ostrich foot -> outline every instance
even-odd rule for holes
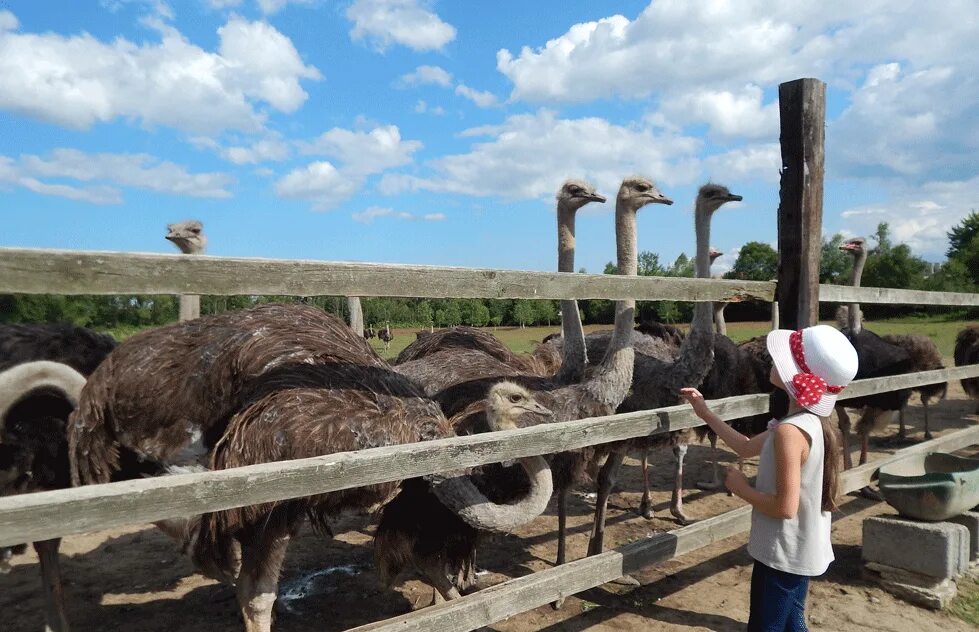
[[[933,439],[933,435],[930,432],[926,431],[923,436],[925,440],[931,440]]]
[[[637,511],[639,515],[648,520],[654,519],[654,512],[650,500],[647,498],[643,498],[641,502]]]
[[[869,486],[866,486],[856,493],[861,497],[873,501],[878,502],[882,502],[883,498],[880,493]]]
[[[565,597],[562,597],[557,600],[551,603],[551,606],[553,610],[560,610],[563,606],[566,599]]]
[[[671,506],[670,512],[676,519],[679,524],[683,526],[689,525],[692,521],[684,512],[682,506]]]
[[[696,487],[701,490],[712,491],[720,489],[723,487],[723,482],[715,480],[713,481],[701,481],[696,483]]]

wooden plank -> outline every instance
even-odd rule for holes
[[[853,382],[839,395],[838,399],[843,400],[859,397],[879,392],[885,392],[950,381],[974,377],[979,377],[979,365],[967,365],[965,366],[879,378],[857,380]]]
[[[861,303],[904,304],[950,306],[979,306],[979,293],[967,293],[945,292],[869,287],[856,287],[835,285],[819,285],[819,302],[842,303],[856,302]]]
[[[588,589],[599,586],[622,576],[676,557],[746,531],[750,528],[751,506],[745,506],[667,533],[658,534],[603,554],[582,559],[499,584],[455,600],[382,621],[350,629],[348,632],[426,632],[433,629],[442,632],[468,632]],[[841,478],[841,488],[846,493],[862,488],[868,483],[873,473],[884,464],[916,453],[938,450],[953,450],[979,443],[979,426],[975,426],[900,451],[888,458],[872,462],[845,472]]]
[[[332,491],[541,454],[546,454],[703,425],[686,404],[648,411],[551,424],[510,431],[381,448],[209,472],[168,476],[0,498],[0,546],[176,517]],[[855,397],[879,390],[882,383],[897,388],[969,377],[979,377],[979,364],[937,371],[853,382],[842,397]],[[725,420],[768,412],[768,395],[746,395],[711,402],[711,407]]]
[[[778,216],[778,239],[779,265],[777,299],[779,304],[781,327],[795,329],[818,324],[818,292],[821,243],[824,161],[825,83],[816,79],[799,79],[779,85],[780,137],[782,164]]]
[[[231,469],[160,477],[0,498],[0,546],[159,520],[339,490],[541,454],[547,454],[646,435],[704,425],[685,404],[655,410],[544,425],[522,429],[413,444],[390,446],[291,461],[282,461]],[[714,410],[727,420],[766,412],[768,405],[767,395],[748,395],[714,401]]]
[[[157,254],[18,249],[0,249],[0,293],[57,294],[168,294],[332,296],[386,296],[440,298],[609,299],[708,301],[734,302],[746,300],[772,301],[775,290],[774,282],[606,275],[478,269],[392,264],[359,263]]]

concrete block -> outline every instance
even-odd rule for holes
[[[878,583],[883,589],[900,598],[913,604],[933,609],[944,609],[957,596],[957,585],[951,578],[940,579],[868,561],[864,569],[864,579]]]
[[[979,512],[975,511],[970,511],[949,519],[948,522],[962,525],[969,529],[971,542],[970,547],[970,560],[974,562],[979,558]]]
[[[863,523],[863,538],[862,557],[865,562],[873,562],[941,579],[957,577],[968,570],[971,541],[969,529],[962,525],[945,522],[930,523],[889,516],[867,518]]]

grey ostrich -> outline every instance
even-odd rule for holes
[[[679,389],[688,385],[699,385],[710,370],[714,360],[713,305],[708,302],[700,302],[695,307],[690,329],[678,350],[658,339],[636,347],[632,391],[618,408],[618,412],[630,412],[666,406],[680,402]],[[589,547],[589,556],[603,551],[604,531],[608,497],[614,484],[627,447],[645,448],[651,445],[671,444],[675,458],[675,483],[671,501],[671,513],[683,523],[689,521],[682,508],[683,478],[683,463],[690,435],[689,431],[677,431],[666,435],[632,441],[613,451],[599,473],[595,521]],[[702,186],[698,192],[694,208],[697,251],[696,260],[696,273],[699,278],[709,278],[710,260],[709,256],[710,222],[712,214],[727,202],[742,200],[741,196],[732,194],[725,186],[709,183]],[[639,510],[646,516],[650,511],[648,495]]]
[[[455,327],[438,331],[430,336],[420,337],[399,354],[396,364],[400,366],[410,362],[417,362],[400,370],[409,375],[422,371],[420,362],[427,356],[448,349],[473,349],[482,351],[519,372],[526,372],[545,377],[557,374],[558,379],[565,383],[579,381],[583,376],[587,361],[582,325],[576,300],[561,301],[562,337],[571,341],[558,364],[552,347],[542,344],[531,354],[515,354],[490,333],[472,327]],[[604,203],[607,199],[596,192],[593,186],[581,180],[569,179],[563,183],[556,195],[557,214],[558,271],[573,273],[575,252],[575,221],[577,211],[590,202]],[[433,386],[426,384],[426,392],[431,391]],[[440,381],[439,387],[436,392],[446,385]]]
[[[85,379],[116,345],[110,336],[67,324],[0,324],[0,496],[70,487],[66,432],[68,416],[78,400]],[[68,626],[64,606],[58,554],[60,538],[32,543],[38,555],[45,594],[45,611],[48,630],[67,632]],[[26,548],[22,546],[0,548],[0,571],[12,555]]]
[[[979,325],[968,325],[957,334],[954,350],[954,361],[956,366],[979,364]],[[975,400],[979,400],[979,378],[969,378],[961,380],[961,385],[966,394]],[[979,408],[976,413],[979,414]]]
[[[162,473],[202,467],[229,467],[245,461],[261,462],[452,436],[452,429],[436,403],[425,397],[415,385],[392,369],[341,320],[311,306],[269,304],[144,331],[128,339],[93,373],[70,420],[68,435],[73,484],[94,484],[127,477],[123,465],[130,458],[143,463],[145,473]],[[222,515],[158,525],[190,545],[194,541],[195,560],[210,574],[235,580],[246,629],[268,631],[278,575],[292,527],[305,511],[317,525],[317,517],[342,508],[367,509],[393,496],[398,485],[391,483],[257,509],[246,509]],[[551,475],[542,459],[524,462],[531,468],[530,491],[522,501],[502,506],[487,500],[466,476],[432,477],[431,489],[437,499],[473,528],[507,532],[541,513],[551,492]],[[268,519],[249,524],[249,517],[260,514]]]
[[[857,351],[859,366],[855,379],[864,379],[903,374],[912,370],[912,358],[906,349],[888,342],[876,334],[863,328],[861,311],[858,303],[848,304],[847,325],[841,329]],[[860,465],[866,462],[869,448],[869,435],[876,428],[887,426],[895,413],[905,407],[911,394],[909,388],[841,401],[837,404],[836,409],[843,441],[844,466],[848,469],[852,466],[849,443],[850,420],[845,408],[862,409],[862,415],[856,425],[856,430],[861,439]],[[868,254],[865,239],[858,237],[846,241],[839,247],[853,256],[855,260],[850,283],[855,287],[859,287]],[[876,499],[876,494],[868,489],[863,489],[862,494]]]
[[[441,351],[430,356],[425,374],[416,373],[413,378],[423,384],[441,381],[448,384],[435,396],[448,416],[463,412],[473,403],[483,399],[487,390],[493,383],[503,380],[514,381],[529,389],[542,404],[553,411],[555,422],[612,414],[628,394],[635,360],[632,347],[635,301],[616,301],[615,326],[607,345],[608,350],[600,362],[594,365],[584,381],[567,385],[555,378],[548,378],[522,373],[480,352],[471,350]],[[636,235],[636,217],[639,209],[650,203],[672,204],[647,178],[631,177],[624,180],[617,195],[615,216],[618,274],[636,275],[638,266]],[[567,493],[572,485],[586,478],[588,466],[593,462],[596,448],[559,454],[551,457],[558,497],[558,541],[557,561],[560,565],[566,561],[566,535]],[[464,414],[459,423],[460,428],[482,428],[486,425],[477,411],[468,420]]]
[[[199,255],[204,253],[207,243],[207,239],[203,232],[203,224],[197,220],[189,220],[167,225],[168,232],[165,238],[176,246],[183,254],[192,255]],[[181,321],[200,317],[200,295],[185,294],[180,296],[180,312],[179,317]]]

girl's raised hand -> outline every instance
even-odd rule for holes
[[[706,405],[704,397],[697,388],[680,388],[680,396],[691,405],[698,416],[702,417],[710,412],[709,408]]]
[[[738,468],[734,466],[728,466],[725,482],[725,487],[732,493],[740,497],[742,496],[741,491],[750,486],[750,483],[744,473]]]

